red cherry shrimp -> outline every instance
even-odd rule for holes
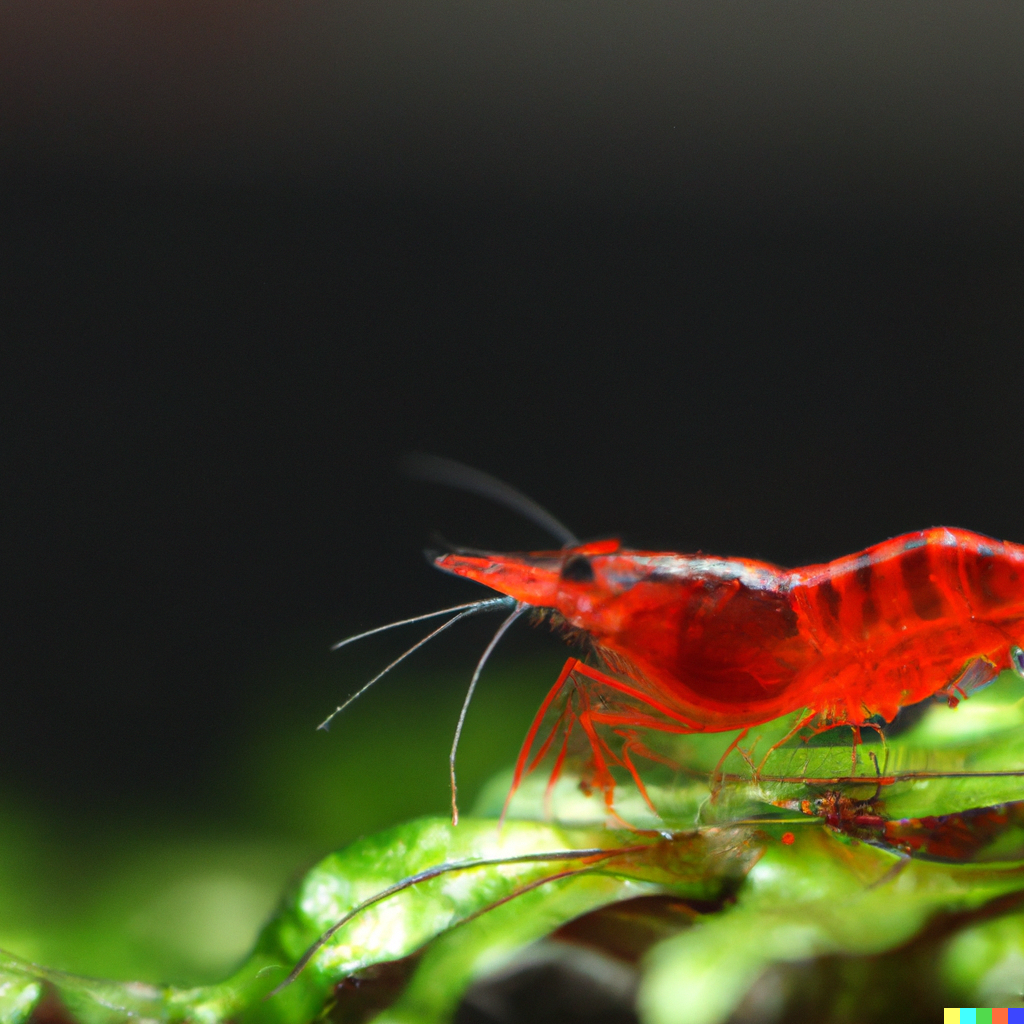
[[[453,822],[458,822],[455,758],[465,716],[485,662],[512,623],[530,609],[567,625],[601,667],[571,656],[534,717],[517,759],[509,798],[552,748],[558,751],[548,787],[563,768],[569,735],[579,725],[592,756],[583,781],[602,791],[607,808],[615,818],[613,766],[628,771],[642,795],[647,796],[633,757],[656,757],[641,740],[643,730],[682,734],[738,731],[719,765],[754,727],[797,712],[795,724],[768,752],[807,728],[816,733],[844,724],[853,730],[855,759],[861,729],[891,721],[902,708],[936,696],[954,706],[1009,669],[1024,678],[1024,547],[960,529],[936,528],[909,533],[828,563],[791,569],[752,559],[624,549],[616,540],[583,543],[535,502],[492,477],[449,460],[420,455],[407,464],[411,476],[470,490],[512,507],[552,533],[563,545],[561,549],[509,554],[457,549],[431,558],[436,568],[486,585],[500,596],[404,620],[373,632],[450,613],[453,617],[402,655],[333,713],[340,711],[413,651],[466,616],[499,609],[509,612],[476,667],[460,715],[449,760]],[[546,715],[568,686],[571,699],[546,736],[539,735]],[[601,733],[608,730],[622,741],[617,753]]]

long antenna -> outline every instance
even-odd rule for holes
[[[580,541],[569,529],[535,501],[514,487],[480,470],[470,467],[451,459],[425,453],[412,453],[403,457],[399,465],[406,475],[414,479],[448,486],[466,491],[491,500],[517,512],[540,527],[553,536],[565,547],[579,547]]]
[[[373,635],[395,628],[451,613],[471,609],[475,612],[481,612],[500,607],[511,607],[514,603],[514,599],[507,597],[499,597],[475,602],[467,603],[389,623],[346,638],[331,646],[331,651],[337,650],[349,644]]]
[[[480,611],[479,605],[486,602],[480,602],[457,614],[409,648],[333,711],[317,728],[326,731],[331,721],[340,713],[361,696],[379,680],[418,649],[459,621]]]
[[[264,1000],[269,999],[291,984],[300,974],[314,957],[344,925],[369,908],[393,895],[412,888],[418,884],[446,874],[496,866],[578,860],[592,862],[579,869],[580,872],[597,863],[617,857],[647,850],[651,844],[615,848],[587,848],[524,854],[494,858],[485,858],[443,863],[406,877],[358,904],[327,930],[308,948],[285,979],[265,996]],[[529,888],[523,888],[510,894],[513,898],[541,884],[562,878],[562,873],[528,883]],[[507,901],[503,898],[497,905]]]
[[[449,758],[452,811],[452,824],[457,827],[459,819],[457,803],[457,788],[455,762],[457,749],[467,712],[483,668],[496,646],[513,622],[531,606],[520,602],[514,610],[501,624],[479,660],[472,677],[459,717]]]

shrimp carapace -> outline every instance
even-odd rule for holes
[[[833,562],[789,570],[756,560],[627,550],[610,541],[524,554],[444,554],[433,561],[438,568],[477,581],[521,603],[555,614],[585,638],[603,669],[570,659],[556,687],[571,679],[582,693],[590,684],[603,684],[630,702],[620,708],[584,701],[561,722],[567,730],[578,720],[591,740],[597,779],[610,805],[613,785],[606,766],[617,757],[594,733],[594,725],[606,724],[631,744],[636,727],[684,733],[743,730],[804,709],[799,725],[818,730],[845,723],[856,731],[876,717],[889,722],[901,708],[938,694],[954,705],[1010,667],[1024,676],[1024,654],[1017,645],[1024,636],[1024,547],[958,529],[936,528],[901,536]],[[558,694],[553,690],[536,717],[517,765],[516,785],[523,774],[544,713]],[[637,777],[627,752],[619,764]]]

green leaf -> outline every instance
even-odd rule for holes
[[[941,971],[954,994],[965,1001],[961,1005],[1006,1006],[1024,1006],[1024,914],[1012,913],[1006,916],[982,922],[965,928],[946,943],[940,958]]]
[[[37,967],[11,958],[8,968],[53,985],[75,1017],[88,1024],[102,1024],[129,1016],[172,1022],[188,1019],[207,1024],[229,1019],[277,1024],[299,1024],[316,1016],[329,998],[336,983],[371,966],[409,956],[440,935],[466,922],[469,940],[453,939],[450,950],[435,955],[462,963],[438,998],[446,1007],[487,961],[486,949],[514,949],[588,910],[639,893],[670,890],[701,899],[716,899],[739,880],[760,852],[742,829],[672,838],[596,829],[569,829],[529,822],[507,822],[500,832],[493,821],[466,820],[457,828],[439,819],[421,819],[357,842],[314,867],[259,940],[255,952],[236,974],[221,984],[185,990],[84,979]],[[328,938],[293,982],[277,990],[306,949],[347,914],[412,876],[421,879],[368,906]],[[473,936],[490,935],[490,944],[480,953],[473,952]],[[422,873],[453,864],[456,870]]]
[[[442,936],[429,947],[412,980],[400,999],[377,1018],[378,1024],[435,1024],[449,1019],[471,981],[506,964],[527,945],[547,935],[574,918],[609,904],[639,896],[666,892],[703,901],[718,899],[738,883],[762,852],[747,830],[712,830],[660,840],[621,859],[610,860],[590,873],[557,881],[497,907]],[[636,844],[637,835],[627,833],[619,839]]]
[[[26,1020],[43,995],[43,988],[38,980],[15,973],[0,970],[0,1024],[19,1024]],[[0,957],[0,963],[4,958]]]
[[[760,975],[774,963],[806,960],[830,954],[865,956],[886,951],[911,939],[935,913],[973,911],[1004,894],[1024,891],[1024,864],[980,866],[942,864],[920,860],[901,861],[896,855],[864,843],[845,839],[819,827],[800,831],[793,846],[768,844],[764,857],[750,871],[734,906],[654,948],[638,999],[645,1024],[714,1024],[727,1018]]]
[[[839,834],[817,817],[789,809],[835,788],[855,801],[880,796],[875,807],[888,818],[923,818],[1024,799],[1024,718],[1017,679],[1006,677],[954,710],[935,704],[914,727],[881,745],[870,732],[854,752],[849,728],[779,746],[797,719],[793,715],[758,729],[714,773],[735,734],[653,737],[681,770],[645,763],[642,772],[656,815],[626,772],[617,787],[614,813],[567,771],[550,793],[542,771],[526,779],[510,803],[508,821],[497,827],[512,776],[506,772],[486,785],[474,813],[457,828],[436,817],[415,820],[354,843],[317,864],[288,896],[241,968],[221,983],[188,988],[85,979],[12,958],[0,958],[0,1017],[21,1024],[50,985],[80,1024],[112,1024],[131,1018],[202,1024],[304,1024],[321,1016],[335,998],[349,1003],[338,1014],[355,1014],[356,998],[335,986],[354,975],[379,989],[378,1024],[438,1024],[450,1018],[468,986],[572,920],[634,896],[664,894],[700,903],[677,922],[651,930],[647,945],[677,930],[651,951],[640,995],[646,1024],[716,1024],[735,1010],[760,977],[782,965],[828,957],[873,958],[925,934],[927,924],[943,914],[967,914],[968,928],[931,952],[940,955],[953,991],[972,994],[996,992],[1024,955],[1024,927],[1015,915],[977,923],[970,916],[1024,893],[1024,862],[997,863],[994,857],[1020,857],[1024,839],[1010,824],[982,851],[991,863],[958,864],[902,859],[894,852]],[[310,949],[309,961],[290,984],[281,985]],[[627,820],[647,833],[608,828]],[[785,830],[796,835],[791,846],[780,841]]]
[[[564,880],[522,896],[446,933],[430,945],[411,980],[398,1001],[376,1018],[376,1024],[436,1024],[450,1019],[463,995],[473,981],[503,967],[528,945],[546,936],[571,919],[609,904],[634,897],[664,891],[659,884],[595,874]]]

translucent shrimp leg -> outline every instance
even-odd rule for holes
[[[525,738],[515,767],[512,784],[502,815],[502,820],[511,800],[525,776],[539,764],[540,756],[535,757],[531,763],[530,755],[544,718],[569,678],[581,676],[631,698],[662,714],[680,725],[674,726],[641,712],[614,715],[587,710],[589,729],[582,720],[582,713],[569,712],[566,730],[571,730],[573,721],[579,721],[586,732],[595,756],[595,764],[610,809],[614,783],[608,771],[602,747],[603,743],[594,731],[592,723],[594,719],[610,724],[641,725],[669,732],[703,732],[701,724],[684,717],[663,703],[652,699],[649,695],[599,670],[586,665],[576,658],[568,658],[558,677],[539,708]],[[549,747],[562,719],[542,744],[543,753]],[[561,770],[562,758],[556,767]]]

